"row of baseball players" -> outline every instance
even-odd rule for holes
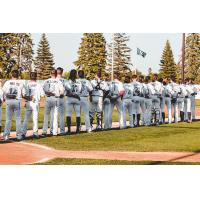
[[[119,74],[115,72],[113,82],[107,73],[104,80],[101,80],[101,71],[98,71],[94,79],[90,81],[85,78],[83,70],[71,70],[69,80],[62,78],[63,70],[61,67],[56,70],[52,70],[50,79],[45,80],[43,86],[37,82],[37,74],[31,71],[30,80],[25,86],[22,81],[18,79],[19,75],[18,71],[13,70],[11,80],[6,81],[0,93],[1,101],[6,103],[6,122],[3,137],[5,141],[9,140],[12,114],[14,113],[16,124],[16,135],[18,140],[24,139],[26,135],[28,123],[31,116],[33,121],[33,137],[38,138],[38,121],[39,105],[41,97],[46,96],[46,101],[45,105],[43,129],[42,136],[47,136],[48,124],[48,119],[50,114],[50,133],[57,136],[58,130],[58,115],[60,115],[60,135],[65,134],[65,112],[66,110],[67,133],[71,133],[71,118],[73,110],[76,112],[76,132],[79,134],[81,125],[81,111],[83,111],[85,120],[86,131],[91,132],[93,127],[94,116],[96,112],[96,130],[102,130],[103,126],[103,112],[104,114],[104,129],[108,129],[112,128],[112,113],[115,106],[117,107],[119,120],[119,128],[127,128],[126,115],[128,111],[129,118],[129,126],[133,127],[141,125],[147,125],[165,123],[165,107],[167,107],[168,113],[168,122],[172,123],[172,114],[174,117],[174,121],[177,122],[180,115],[181,121],[185,120],[192,121],[192,113],[195,103],[196,89],[187,78],[185,84],[178,84],[169,79],[162,80],[158,81],[158,75],[154,74],[152,81],[149,76],[145,77],[135,75],[131,76],[125,76],[123,84],[119,79]],[[23,97],[26,102],[26,112],[23,124],[21,126],[21,100]]]

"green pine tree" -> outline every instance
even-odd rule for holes
[[[161,68],[160,69],[160,75],[164,78],[173,78],[171,79],[176,80],[176,76],[177,70],[173,55],[173,54],[169,40],[167,40],[165,47],[163,51],[163,52],[160,63]]]
[[[90,79],[94,78],[95,75],[98,70],[101,70],[103,76],[105,72],[106,62],[106,58],[107,54],[106,49],[106,42],[104,37],[102,33],[84,33],[82,38],[78,52],[78,60],[73,63],[76,65],[80,70],[80,68],[84,70],[85,73],[87,78]]]
[[[1,33],[0,36],[0,62],[1,78],[9,78],[13,69],[17,69],[20,73],[30,71],[33,60],[33,51],[32,49],[33,45],[31,37],[31,35],[26,33]]]
[[[190,35],[189,33],[186,39],[186,50],[185,67],[186,77],[193,78],[195,83],[200,83],[200,33],[191,33]]]
[[[47,79],[50,77],[51,70],[54,69],[54,64],[53,55],[50,51],[50,48],[49,43],[47,39],[45,34],[42,34],[37,51],[37,55],[35,61],[35,69],[37,73],[38,77],[38,79],[42,80]]]
[[[111,73],[112,69],[112,59],[113,61],[113,69],[114,73],[116,72],[120,73],[121,76],[124,76],[124,74],[130,74],[132,70],[132,66],[133,66],[131,62],[131,54],[130,56],[131,49],[132,48],[128,47],[127,42],[129,41],[129,37],[124,33],[116,33],[114,34],[113,35],[113,43],[109,44],[108,47],[109,51],[108,56],[108,65],[107,69],[108,73]]]

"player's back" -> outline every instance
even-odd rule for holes
[[[5,95],[7,99],[20,99],[22,98],[22,94],[24,86],[23,82],[20,80],[10,80],[6,81],[3,87],[3,92]]]
[[[30,81],[32,80],[28,81],[25,87],[25,91],[27,92],[25,92],[27,96],[32,96],[34,99],[34,101],[39,102],[42,95],[43,96],[44,96],[44,92],[42,87],[38,82],[34,81]]]
[[[93,90],[92,86],[90,82],[91,81],[87,81],[89,80],[82,78],[84,79],[77,79],[77,81],[81,83],[81,88],[80,97],[88,97],[90,92]]]
[[[125,93],[124,91],[123,99],[132,99],[133,95],[133,85],[130,83],[124,83],[123,85],[124,89]]]

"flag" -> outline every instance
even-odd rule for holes
[[[143,58],[148,54],[138,48],[137,49],[137,55],[141,55]]]

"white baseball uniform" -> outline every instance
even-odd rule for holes
[[[67,112],[66,116],[69,117],[73,116],[72,115],[72,111],[74,110],[76,115],[76,117],[80,117],[80,100],[76,98],[72,97],[69,97],[68,95],[66,103]],[[80,95],[81,89],[81,82],[76,80],[75,81],[69,80],[65,90],[67,90],[71,93],[76,95]]]
[[[151,83],[153,87],[155,92],[153,96],[152,94],[152,120],[154,119],[156,124],[158,125],[160,120],[161,107],[160,106],[160,99],[162,96],[163,91],[162,90],[162,84],[160,82],[156,81],[155,81]]]
[[[111,117],[114,109],[114,106],[116,106],[118,111],[119,126],[120,128],[124,128],[123,113],[123,109],[122,100],[120,94],[122,92],[124,92],[123,83],[116,79],[112,81],[111,80],[110,89],[109,87],[110,93],[111,110],[110,116],[111,114]]]
[[[29,97],[33,97],[29,100],[26,100],[25,107],[26,105],[26,110],[25,117],[23,125],[23,127],[22,131],[25,136],[26,134],[29,120],[32,114],[33,126],[33,135],[38,135],[38,120],[39,106],[40,98],[44,96],[44,92],[42,86],[38,82],[34,81],[28,81],[28,82],[25,87],[25,96]]]
[[[186,94],[184,101],[184,105],[185,119],[188,120],[192,120],[191,111],[191,96],[193,93],[194,92],[192,86],[189,84],[185,84]]]
[[[164,94],[165,104],[167,108],[168,112],[168,123],[172,123],[172,101],[173,89],[174,85],[173,87],[172,83],[168,84],[164,87]],[[175,95],[174,98],[176,98]],[[174,103],[175,105],[175,102]]]
[[[112,114],[111,109],[111,105],[110,98],[106,97],[105,96],[103,104],[104,116],[104,129],[110,129],[112,126],[112,117],[111,112]],[[107,81],[108,89],[110,89],[110,86],[111,82],[109,81]]]
[[[51,92],[53,94],[51,95],[46,94],[46,102],[45,106],[44,119],[43,130],[43,134],[45,134],[47,133],[48,125],[48,116],[52,111],[51,117],[52,118],[51,120],[53,123],[53,128],[52,133],[53,135],[57,135],[58,127],[58,111],[59,99],[61,95],[64,95],[64,88],[62,82],[55,78],[50,78],[44,82],[43,89],[45,93],[47,92]]]
[[[143,84],[137,81],[136,81],[132,82],[132,84],[134,89],[133,92],[132,105],[133,103],[133,122],[135,126],[139,126],[140,122],[141,106],[141,100],[142,90]]]
[[[58,99],[58,111],[60,119],[60,132],[61,134],[65,133],[65,112],[66,108],[65,104],[66,106],[65,101],[65,95],[60,95],[60,97]],[[62,84],[64,88],[67,86],[64,86],[68,83],[67,82],[64,78],[57,78]]]
[[[134,91],[133,84],[131,83],[125,83],[123,84],[124,90],[124,94],[122,99],[123,111],[123,119],[124,123],[123,127],[125,128],[127,127],[126,122],[126,110],[128,110],[129,118],[129,123],[130,127],[133,127],[134,126],[133,121],[133,104],[132,100],[133,96],[133,89]]]
[[[95,79],[91,81],[91,84],[93,88],[93,90],[91,94],[90,114],[90,118],[91,128],[93,124],[94,116],[94,115],[96,111],[96,116],[97,124],[96,128],[98,129],[102,129],[103,105],[103,100],[104,92],[109,90],[107,83],[104,81],[99,79],[97,80]]]
[[[23,82],[20,80],[9,80],[7,81],[6,81],[3,87],[3,95],[6,102],[6,123],[4,131],[4,138],[9,137],[10,133],[11,126],[11,122],[13,113],[16,121],[16,131],[17,137],[18,139],[22,139],[21,126],[21,102],[22,96],[25,93],[24,86]]]
[[[148,126],[151,125],[151,120],[152,116],[150,115],[152,115],[151,111],[152,107],[152,95],[156,94],[155,93],[153,86],[149,83],[143,85],[144,102],[144,110],[143,117],[144,125]]]
[[[79,97],[80,95],[80,100],[81,110],[83,110],[85,118],[86,131],[87,130],[89,133],[91,130],[90,120],[89,113],[90,109],[89,100],[88,101],[89,94],[93,89],[92,85],[91,85],[90,81],[87,81],[89,80],[82,78],[84,79],[77,79],[81,84],[81,91]]]

